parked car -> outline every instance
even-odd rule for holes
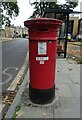
[[[22,34],[23,38],[28,38],[28,34],[23,34],[23,36]]]
[[[27,39],[30,37],[28,35],[24,37]]]
[[[82,41],[82,34],[78,34],[76,37],[76,41]]]

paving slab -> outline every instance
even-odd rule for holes
[[[56,74],[58,70],[60,74],[61,73],[69,73],[67,74],[74,73],[79,73],[80,71],[80,65],[78,64],[75,63],[77,62],[72,62],[64,61],[67,59],[63,60],[63,62],[61,61],[57,61],[56,70]]]
[[[75,69],[72,68],[74,67],[65,67],[67,68],[62,68],[62,72],[64,73],[73,74],[77,74],[77,70]]]
[[[59,83],[61,84],[56,84],[56,86],[58,89],[58,95],[61,97],[74,97],[73,93],[70,88],[69,84],[63,84]]]
[[[76,84],[72,83],[71,85],[70,83],[70,89],[71,89],[74,96],[75,97],[81,98],[80,97],[80,84]]]
[[[57,73],[56,76],[56,83],[72,83],[72,82],[68,74],[64,74],[64,73],[61,74]]]
[[[18,115],[17,118],[52,118],[52,116],[51,107],[50,109],[46,108],[42,109],[44,108],[36,107],[38,108],[30,107],[25,107],[25,106],[20,109],[22,110],[20,110]],[[25,112],[24,113],[24,111],[25,111]]]
[[[77,99],[70,97],[72,98],[68,97],[70,98],[66,97],[68,98],[64,97],[66,98],[60,98],[61,105],[57,108],[55,108],[54,113],[55,114],[54,118],[80,118],[80,98],[77,98]]]
[[[78,71],[80,71],[81,64],[79,64],[73,65],[75,64],[71,65]]]
[[[82,84],[82,74],[80,74],[80,84]]]
[[[82,63],[80,66],[80,74],[82,74]]]
[[[72,82],[72,83],[79,84],[80,84],[80,76],[81,78],[80,72],[78,75],[77,73],[75,74],[70,73],[69,76]]]

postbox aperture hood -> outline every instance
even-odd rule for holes
[[[57,19],[51,18],[34,18],[36,19],[32,19],[30,20],[24,21],[24,26],[28,28],[39,27],[44,27],[42,26],[47,27],[51,27],[55,29],[59,28],[60,26],[61,28],[62,22],[62,21]]]

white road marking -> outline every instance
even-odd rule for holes
[[[7,67],[3,72],[4,75],[8,76],[8,79],[5,81],[1,83],[0,84],[2,84],[2,85],[7,83],[11,80],[13,76],[10,74],[6,72],[11,69],[15,69],[17,72],[18,68],[16,67]]]
[[[28,52],[24,63],[22,67],[17,75],[7,90],[8,91],[14,91],[17,85],[21,79],[21,78],[23,75],[28,63],[29,57],[29,52]]]

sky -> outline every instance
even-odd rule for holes
[[[16,20],[13,19],[11,23],[15,25],[16,26],[24,26],[24,21],[26,20],[32,15],[33,11],[33,5],[32,7],[29,3],[29,0],[16,0],[18,1],[19,11],[19,16],[14,19]]]
[[[33,5],[32,7],[29,3],[29,0],[17,0],[18,2],[19,9],[20,13],[19,11],[19,16],[14,19],[13,18],[11,24],[14,24],[16,26],[20,26],[24,27],[24,21],[26,20],[32,15],[33,11]],[[73,10],[77,11],[80,11],[80,5],[79,5]],[[58,0],[61,4],[61,1],[62,1],[63,4],[64,2],[64,0],[60,0]],[[81,1],[82,1],[82,0],[78,0]]]

